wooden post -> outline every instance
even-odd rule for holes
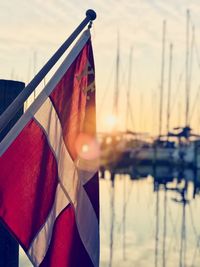
[[[4,225],[2,221],[0,221],[0,266],[7,267],[18,267],[19,257],[19,247],[17,242],[8,231]],[[0,80],[0,116],[3,112],[19,94],[25,86],[26,85],[22,82],[7,80]],[[23,106],[16,114],[14,118],[10,121],[6,128],[0,133],[0,141],[2,140],[9,130],[15,123],[20,117],[23,113]]]

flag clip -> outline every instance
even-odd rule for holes
[[[93,21],[91,19],[88,25],[88,29],[91,29],[92,27]]]

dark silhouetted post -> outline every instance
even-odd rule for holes
[[[8,231],[4,225],[2,221],[0,221],[0,266],[5,267],[18,267],[19,255],[19,247],[17,242],[16,241]],[[0,80],[0,116],[3,112],[19,94],[23,89],[26,85],[22,82],[7,80]],[[10,121],[6,128],[0,133],[0,141],[2,140],[9,130],[15,123],[20,117],[23,113],[23,106],[16,114],[14,118]]]

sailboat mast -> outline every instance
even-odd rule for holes
[[[128,79],[127,97],[127,105],[126,109],[127,107],[126,114],[126,130],[128,130],[128,124],[129,112],[131,107],[130,106],[130,98],[131,82],[132,66],[132,50],[133,52],[132,46],[130,50],[129,63]]]
[[[186,52],[185,69],[185,82],[186,98],[186,107],[185,122],[186,126],[188,126],[189,120],[189,78],[188,80],[189,72],[189,28],[190,16],[190,12],[191,11],[187,10],[186,28]]]
[[[116,66],[116,72],[115,87],[114,102],[114,106],[113,108],[114,112],[114,116],[118,117],[118,107],[119,91],[119,69],[120,57],[119,38],[119,34],[118,32],[117,39],[117,49]]]
[[[163,24],[163,31],[162,48],[162,53],[161,70],[161,75],[160,92],[160,101],[159,118],[159,136],[161,136],[162,132],[162,121],[163,105],[163,98],[164,82],[164,76],[165,60],[165,43],[166,27],[166,22],[164,19]]]
[[[170,111],[171,101],[170,103],[171,97],[171,81],[172,65],[172,55],[173,49],[173,45],[171,42],[170,47],[169,63],[169,69],[168,84],[168,96],[167,111],[167,133],[169,132],[170,126]]]

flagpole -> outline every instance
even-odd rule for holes
[[[36,75],[32,80],[24,89],[15,99],[11,104],[4,112],[0,117],[0,132],[5,128],[8,123],[14,116],[35,89],[44,78],[51,69],[72,43],[88,23],[96,19],[96,14],[94,10],[90,9],[86,11],[86,16],[85,18],[74,31],[68,38],[42,68]]]

